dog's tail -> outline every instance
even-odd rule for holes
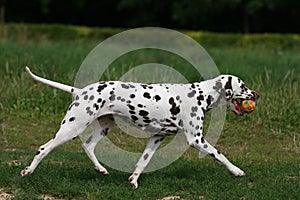
[[[56,82],[42,78],[34,74],[30,71],[29,67],[26,66],[26,71],[29,76],[33,79],[40,82],[51,86],[64,91],[71,93],[73,95],[78,95],[80,90],[80,89],[70,86]]]

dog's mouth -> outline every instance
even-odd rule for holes
[[[237,115],[241,116],[245,113],[244,112],[242,108],[242,104],[243,100],[244,100],[246,99],[237,98],[239,99],[234,99],[233,98],[232,103],[234,107],[234,111]]]

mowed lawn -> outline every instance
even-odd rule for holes
[[[300,191],[300,86],[300,55],[298,49],[287,49],[256,47],[243,48],[239,47],[205,47],[217,65],[221,73],[233,74],[242,78],[247,86],[259,92],[261,96],[256,109],[253,113],[239,117],[228,111],[225,124],[220,138],[216,146],[221,151],[234,163],[246,172],[246,176],[237,178],[228,173],[224,167],[208,158],[198,159],[198,152],[191,148],[179,159],[169,166],[158,171],[143,174],[139,180],[139,187],[136,191],[129,186],[127,180],[131,174],[107,168],[110,173],[107,177],[94,172],[92,164],[81,148],[81,141],[77,139],[55,150],[44,159],[33,174],[22,179],[19,172],[30,163],[39,146],[45,143],[54,136],[67,108],[72,99],[70,95],[33,81],[25,74],[25,66],[30,66],[35,73],[53,80],[72,85],[77,71],[87,54],[96,46],[97,42],[44,41],[40,42],[32,42],[0,41],[0,150],[0,195],[19,199],[41,199],[45,198],[58,199],[162,199],[167,196],[177,199],[299,199]],[[116,127],[108,137],[117,145],[129,151],[141,152],[146,140],[127,136]],[[120,74],[136,64],[129,58],[123,58],[112,64],[112,73],[108,72],[106,78],[118,80]],[[181,65],[190,82],[202,79],[194,75],[188,76],[190,70],[182,62],[175,59],[172,64],[179,70]],[[147,58],[147,51],[142,55]]]

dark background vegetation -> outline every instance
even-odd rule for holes
[[[0,0],[0,21],[5,22],[46,23],[56,23],[93,26],[126,27],[125,28],[145,26],[156,26],[170,28],[200,30],[219,32],[259,33],[264,32],[291,33],[300,33],[299,21],[300,17],[300,0],[195,0],[94,0],[32,0],[28,1],[20,0]]]

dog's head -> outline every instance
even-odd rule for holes
[[[226,104],[227,108],[231,110],[236,114],[241,116],[245,113],[242,109],[242,101],[245,100],[251,100],[255,101],[259,98],[259,94],[257,92],[246,87],[244,82],[239,78],[231,75],[222,75],[220,76],[219,76],[215,84],[214,89],[220,93],[220,98],[223,99],[222,104]]]

